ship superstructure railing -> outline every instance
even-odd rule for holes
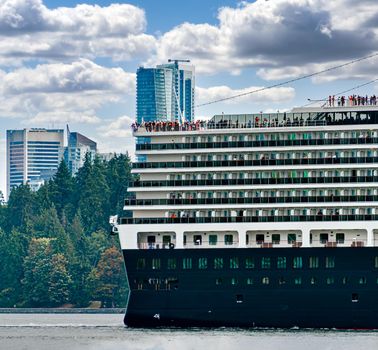
[[[313,158],[285,159],[272,159],[250,160],[246,160],[242,159],[238,160],[222,160],[194,161],[160,162],[147,162],[133,163],[133,169],[148,169],[171,168],[191,168],[214,167],[226,167],[224,168],[242,166],[274,166],[297,165],[320,165],[333,164],[374,163],[378,163],[378,157],[370,156],[364,157],[347,157]]]
[[[269,147],[308,146],[331,145],[354,145],[373,144],[378,143],[378,137],[363,137],[361,138],[344,138],[322,139],[312,139],[290,140],[272,140],[250,141],[237,141],[215,142],[202,142],[180,143],[164,143],[142,144],[136,144],[136,151],[159,150],[178,150],[201,149],[233,148],[246,148]]]
[[[189,180],[167,180],[145,181],[135,181],[130,183],[130,188],[137,187],[145,188],[156,187],[183,187],[206,186],[229,186],[242,185],[240,186],[249,185],[274,185],[297,184],[328,184],[351,183],[361,183],[378,182],[378,176],[338,176],[326,177],[300,177],[278,178],[258,178],[236,179],[211,179]]]
[[[315,203],[336,202],[355,202],[378,201],[378,195],[343,195],[313,196],[309,195],[307,196],[291,196],[269,197],[250,197],[228,198],[194,198],[158,199],[126,199],[124,203],[127,206],[150,206],[173,205],[208,205],[225,204],[223,205],[232,204],[265,204],[288,203],[307,203],[311,202]]]
[[[186,217],[164,218],[120,218],[120,224],[194,224],[199,223],[203,224],[210,223],[249,223],[256,222],[254,223],[277,222],[300,222],[333,221],[378,221],[378,215],[374,214],[358,214],[338,215],[304,215],[256,216],[245,216],[211,217]]]

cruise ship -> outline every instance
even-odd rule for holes
[[[191,123],[146,123],[134,126],[133,134],[136,139],[136,154],[139,161],[133,164],[132,172],[138,176],[128,190],[136,195],[125,201],[124,209],[133,214],[112,221],[113,231],[118,232],[124,257],[130,290],[124,322],[131,327],[187,326],[278,327],[288,328],[295,327],[370,329],[378,327],[378,105],[353,105],[297,108],[285,113],[233,115],[215,115],[211,120]]]

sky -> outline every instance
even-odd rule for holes
[[[68,123],[71,130],[80,132],[96,141],[101,152],[133,152],[134,147],[129,125],[135,118],[135,71],[140,66],[152,66],[166,62],[170,58],[190,59],[196,70],[196,103],[199,104],[292,79],[374,53],[378,46],[378,0],[258,0],[254,1],[202,0],[181,1],[165,0],[94,1],[86,0],[0,0],[0,190],[6,193],[5,130],[35,127],[62,128]],[[285,110],[308,103],[308,99],[321,99],[377,78],[378,57],[364,61],[308,79],[237,99],[196,109],[196,118],[203,118],[222,113],[246,113]],[[378,85],[371,84],[353,92],[362,95],[378,94]]]

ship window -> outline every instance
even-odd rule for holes
[[[247,286],[248,285],[253,285],[254,281],[253,278],[249,277],[246,279]],[[377,280],[378,282],[378,279]]]
[[[375,268],[378,268],[378,256],[376,257],[375,258],[375,265],[374,263]]]
[[[256,234],[256,242],[257,244],[261,244],[264,243],[264,234]]]
[[[230,267],[231,269],[235,269],[239,268],[239,259],[236,257],[232,257],[234,258],[230,258]]]
[[[157,270],[161,268],[161,260],[158,258],[153,258],[152,261],[152,268],[153,270]]]
[[[182,263],[183,261],[183,269],[191,269],[192,267],[192,259],[190,258],[183,258]]]
[[[288,244],[291,244],[296,242],[296,234],[290,233],[289,233],[287,237],[288,237]]]
[[[364,285],[368,282],[367,281],[366,277],[360,277],[358,280],[358,284]]]
[[[263,277],[262,280],[262,284],[267,285],[269,284],[269,277]]]
[[[223,267],[223,258],[214,258],[214,269],[222,269]]]
[[[231,284],[233,285],[237,285],[238,283],[238,279],[234,277],[232,277],[231,280]]]
[[[167,267],[170,270],[176,269],[177,263],[176,264],[176,259],[174,258],[168,258]]]
[[[224,236],[224,241],[225,245],[232,245],[233,243],[233,235],[228,234]]]
[[[313,285],[317,284],[317,279],[315,277],[311,277],[310,280],[310,284]]]
[[[320,234],[320,243],[322,244],[326,244],[328,241],[328,235],[327,233],[324,233]]]
[[[243,303],[244,297],[243,299],[243,295],[238,294],[237,296],[236,294],[236,303]]]
[[[275,244],[279,244],[280,242],[280,234],[272,234],[272,243]]]
[[[261,261],[261,267],[264,269],[269,269],[271,266],[271,261],[270,257],[263,257]]]
[[[216,278],[215,283],[217,285],[222,285],[223,281],[222,282],[222,278]]]
[[[277,260],[277,268],[282,269],[286,269],[286,257],[278,257]]]
[[[343,233],[337,233],[336,236],[336,242],[340,244],[344,244],[345,240],[345,234]]]
[[[343,277],[342,280],[342,284],[345,285],[349,283],[349,281],[348,277]]]
[[[255,266],[254,258],[248,257],[250,258],[246,258],[245,261],[245,268],[248,269],[253,269]]]
[[[139,258],[137,261],[137,269],[140,270],[145,269],[146,265],[146,260],[143,258]]]
[[[327,285],[331,285],[334,284],[334,277],[328,277],[326,280]]]
[[[301,269],[303,266],[302,257],[294,257],[293,260],[293,268],[296,269]]]
[[[216,245],[217,243],[217,235],[209,235],[209,245]]]
[[[278,281],[279,283],[279,285],[283,285],[286,284],[286,281],[284,277],[280,277]]]
[[[294,280],[294,284],[297,285],[301,285],[302,283],[302,278],[300,277],[295,277]]]
[[[359,294],[357,293],[352,293],[351,300],[353,302],[358,302],[359,300]]]
[[[310,257],[309,258],[309,268],[319,268],[319,258],[317,257],[312,256]]]
[[[328,268],[334,268],[335,266],[335,257],[331,256],[333,257],[326,257],[325,264],[327,269]]]
[[[198,268],[201,269],[207,269],[208,264],[207,263],[207,258],[199,258],[198,263]]]

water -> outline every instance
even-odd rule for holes
[[[123,315],[117,314],[6,314],[0,314],[0,350],[11,350],[99,350],[197,350],[201,349],[212,350],[335,350],[360,350],[378,350],[378,331],[345,331],[323,330],[277,330],[203,329],[191,329],[187,330],[173,329],[162,329],[154,330],[125,328],[122,323]]]

